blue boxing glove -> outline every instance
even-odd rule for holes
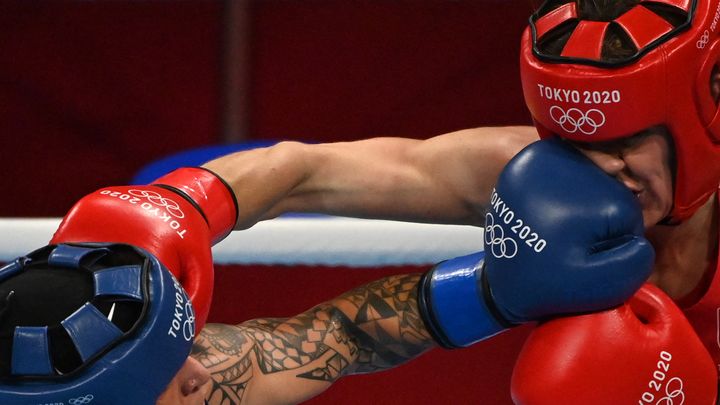
[[[425,323],[439,344],[446,347],[463,347],[501,332],[514,325],[555,315],[578,313],[606,309],[623,303],[646,281],[652,269],[655,251],[643,235],[642,211],[637,200],[630,190],[604,172],[573,147],[559,140],[543,140],[531,144],[512,159],[502,172],[491,197],[491,205],[486,217],[484,252],[442,262],[425,274],[419,286],[418,303]]]

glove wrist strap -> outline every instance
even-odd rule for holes
[[[209,226],[213,243],[216,243],[225,238],[233,229],[237,220],[238,212],[238,204],[232,188],[220,177],[208,169],[197,168],[180,168],[156,180],[153,185],[167,189],[178,194],[193,204],[203,216]]]
[[[488,300],[492,299],[486,295],[482,279],[484,260],[484,253],[480,252],[439,263],[424,276],[419,286],[418,301],[420,312],[429,332],[441,346],[448,348],[466,347],[476,342],[495,335],[505,330],[510,324],[501,317],[497,317],[498,312],[494,305],[488,306]]]

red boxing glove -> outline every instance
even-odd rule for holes
[[[582,404],[586,405],[627,404],[652,405],[706,405],[715,404],[717,393],[717,373],[710,355],[680,310],[667,295],[655,286],[646,283],[623,307],[591,314],[555,319],[540,325],[530,335],[518,358],[512,377],[511,389],[514,402],[519,405]]]
[[[202,328],[207,318],[212,296],[214,274],[211,251],[211,246],[225,237],[234,227],[237,217],[237,204],[231,188],[221,179],[209,171],[199,168],[182,168],[162,177],[149,186],[120,186],[103,188],[84,197],[74,205],[65,217],[51,240],[52,244],[72,242],[112,242],[129,244],[145,249],[157,257],[178,279],[189,295],[196,313],[197,331]]]

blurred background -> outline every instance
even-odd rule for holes
[[[0,180],[0,217],[62,216],[78,198],[103,186],[130,183],[141,168],[166,156],[203,147],[288,139],[317,142],[360,139],[375,136],[427,137],[468,127],[531,123],[522,98],[517,66],[519,39],[532,8],[529,0],[377,0],[49,1],[0,0]],[[344,379],[309,404],[510,404],[509,381],[514,360],[528,329],[520,328],[470,349],[454,351],[438,350],[393,371]],[[266,266],[220,266],[211,321],[233,323],[256,317],[292,315],[359,284],[390,274],[425,270],[406,266],[368,269]]]

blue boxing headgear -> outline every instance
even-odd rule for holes
[[[133,405],[154,404],[189,356],[195,332],[195,317],[188,296],[176,279],[154,256],[145,251],[128,245],[114,244],[62,244],[56,246],[50,245],[29,254],[0,269],[0,288],[6,296],[4,308],[0,312],[0,323],[11,320],[12,335],[5,337],[12,340],[8,375],[0,377],[0,405],[66,404]],[[12,315],[22,297],[13,297],[16,291],[1,287],[16,283],[39,267],[46,272],[80,272],[92,282],[90,298],[67,317],[53,325],[12,319]],[[132,308],[130,317],[117,322],[115,308]],[[58,340],[67,343],[62,346],[72,352],[68,366],[67,356],[57,354]],[[34,280],[31,285],[39,286]]]

